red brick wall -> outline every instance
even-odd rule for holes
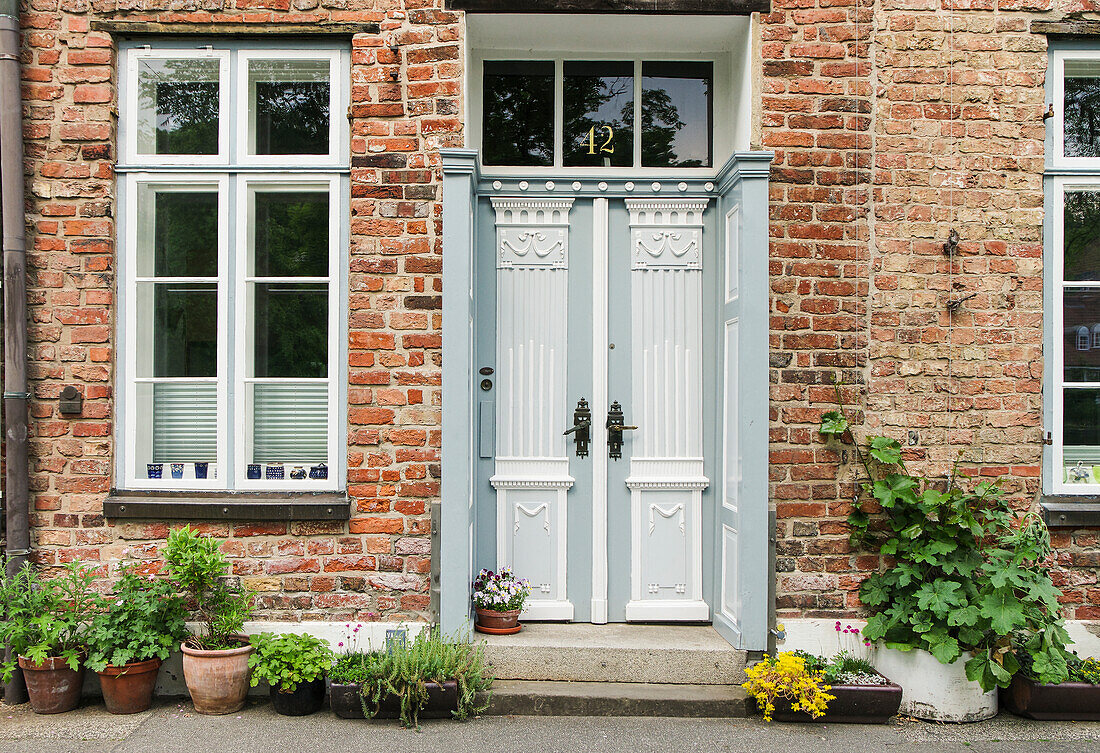
[[[944,473],[961,451],[969,473],[997,479],[1023,509],[1034,505],[1041,485],[1042,241],[1046,37],[1029,33],[1029,21],[1049,15],[1051,0],[773,0],[773,12],[762,17],[763,87],[761,144],[777,152],[772,174],[772,492],[778,514],[778,605],[781,616],[842,614],[858,608],[857,584],[878,559],[849,550],[844,522],[854,492],[854,466],[825,449],[816,429],[819,413],[833,406],[832,374],[842,374],[849,406],[867,433],[886,433],[910,448],[910,461],[930,473]],[[1068,617],[1100,618],[1098,537],[1094,531],[1055,532]],[[943,244],[953,227],[962,239],[953,262],[943,255]],[[976,292],[954,316],[947,312],[946,300]]]
[[[240,23],[258,28],[267,22],[380,22],[380,35],[357,34],[352,41],[351,210],[348,370],[348,492],[355,506],[351,523],[202,524],[200,529],[224,538],[234,569],[259,595],[260,617],[281,619],[424,618],[429,607],[430,502],[439,495],[441,250],[439,147],[461,145],[461,35],[458,15],[441,11],[442,0],[375,1],[239,0],[201,4],[205,11],[179,11],[180,4],[154,0],[138,4],[31,1],[26,8],[23,60],[30,231],[29,241],[32,520],[35,557],[43,566],[78,559],[104,563],[143,559],[154,569],[169,526],[159,522],[111,524],[102,517],[102,503],[112,485],[116,290],[115,186],[112,163],[115,158],[116,52],[110,35],[89,30],[93,18],[182,22]],[[80,384],[85,395],[84,414],[76,420],[57,414],[57,395],[64,384]]]

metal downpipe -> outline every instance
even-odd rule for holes
[[[27,333],[25,209],[21,86],[19,0],[0,0],[0,214],[2,218],[4,349],[4,434],[6,445],[5,507],[7,571],[10,576],[27,562],[30,548],[28,512],[29,500],[28,432],[27,423]],[[4,687],[4,702],[9,704],[26,702],[26,693],[20,673]]]

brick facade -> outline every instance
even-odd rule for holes
[[[32,534],[36,560],[44,566],[79,558],[90,562],[146,561],[153,570],[169,527],[163,523],[108,523],[102,514],[103,501],[112,485],[114,454],[115,265],[116,47],[110,35],[91,30],[92,19],[239,24],[258,29],[267,23],[378,22],[381,34],[358,34],[352,40],[350,269],[348,307],[348,492],[355,507],[351,523],[201,524],[201,530],[228,539],[224,547],[245,584],[258,592],[259,619],[424,619],[429,608],[430,503],[439,491],[441,277],[439,147],[461,145],[461,26],[458,15],[441,11],[442,1],[213,0],[86,3],[79,0],[31,0],[24,15],[24,87],[30,223],[29,250]],[[64,384],[81,384],[85,397],[84,414],[74,421],[57,414],[57,395]]]
[[[847,399],[868,430],[895,436],[932,470],[944,470],[961,449],[975,473],[999,478],[1024,507],[1033,504],[1041,483],[1042,227],[1046,38],[1028,32],[1029,21],[1084,7],[1053,7],[1052,0],[773,0],[771,13],[759,16],[759,147],[776,151],[771,178],[771,488],[778,515],[778,604],[781,616],[849,614],[858,608],[857,583],[877,559],[849,552],[843,520],[854,491],[851,469],[824,447],[816,430],[818,416],[832,404],[832,374],[842,373]],[[442,10],[442,0],[29,0],[24,15],[24,91],[28,182],[33,534],[37,562],[143,560],[154,570],[169,526],[160,522],[108,524],[101,509],[113,478],[115,281],[116,53],[111,36],[89,29],[93,19],[234,23],[257,28],[272,22],[381,22],[381,34],[358,34],[352,40],[348,490],[356,510],[350,523],[202,524],[201,529],[224,538],[236,572],[258,593],[262,619],[425,618],[428,610],[429,506],[439,495],[440,398],[441,210],[438,148],[462,145],[462,16]],[[1100,533],[1056,531],[1069,617],[1100,618]],[[82,385],[86,401],[81,419],[60,417],[56,397],[65,384]],[[941,251],[951,227],[962,237],[953,263]],[[945,307],[948,296],[977,292],[954,316]]]
[[[878,565],[876,558],[849,551],[844,520],[855,491],[852,461],[826,449],[816,431],[817,418],[834,402],[832,374],[842,373],[847,403],[863,421],[863,433],[887,433],[909,448],[909,461],[936,475],[947,471],[961,451],[967,473],[997,479],[1024,510],[1035,503],[1041,488],[1043,323],[1042,250],[1046,36],[1029,33],[1029,21],[1083,9],[1040,0],[774,0],[772,13],[762,17],[763,62],[762,143],[778,152],[772,174],[772,420],[771,481],[779,520],[778,605],[780,616],[823,616],[857,609],[860,573]],[[1096,531],[1053,532],[1068,618],[1100,618]],[[953,262],[942,251],[951,228],[962,238]],[[976,292],[953,316],[946,302]]]

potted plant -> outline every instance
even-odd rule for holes
[[[902,688],[877,671],[867,659],[855,656],[847,651],[842,651],[830,659],[796,650],[795,654],[803,658],[807,670],[812,673],[820,673],[834,698],[828,702],[821,721],[825,723],[887,723],[898,711],[903,693]],[[812,717],[804,711],[795,711],[790,708],[790,703],[777,701],[774,719],[781,721],[809,721]]]
[[[1036,662],[1032,653],[1037,636],[1027,636],[1015,652],[1021,665],[1008,688],[1001,690],[1001,701],[1012,713],[1039,720],[1078,721],[1100,721],[1100,660],[1093,658],[1080,659],[1076,654],[1066,652],[1064,675],[1059,667],[1044,666],[1042,662]]]
[[[87,632],[88,658],[85,664],[98,674],[106,708],[112,714],[134,714],[150,708],[160,665],[187,635],[184,602],[168,579],[139,573],[134,567],[124,567],[103,610],[94,615]]]
[[[177,584],[188,596],[200,624],[199,631],[183,641],[181,645],[185,681],[196,710],[203,714],[225,714],[237,711],[244,706],[249,685],[248,657],[254,650],[247,637],[242,634],[244,623],[252,613],[251,594],[232,584],[228,576],[229,564],[216,539],[200,536],[188,526],[170,532],[165,550],[165,557],[169,571]]]
[[[0,645],[9,645],[16,660],[0,663],[0,673],[8,683],[18,665],[23,672],[32,709],[39,714],[61,713],[76,708],[80,701],[83,683],[85,644],[85,632],[89,621],[99,607],[100,599],[91,589],[95,569],[77,562],[64,564],[59,576],[51,579],[43,578],[28,564],[12,576],[5,575],[0,582],[0,611],[6,618],[0,622]]]
[[[419,718],[466,718],[487,708],[488,702],[481,695],[489,690],[492,682],[485,665],[482,648],[466,641],[446,638],[435,629],[423,630],[410,644],[396,644],[387,651],[354,652],[338,658],[331,672],[330,699],[334,713],[345,718],[398,718],[404,726],[418,727]]]
[[[824,716],[829,702],[834,700],[835,696],[829,694],[830,686],[825,682],[824,671],[809,669],[804,656],[791,652],[782,652],[775,656],[764,655],[763,660],[745,669],[748,680],[741,685],[755,700],[757,707],[762,711],[765,721],[772,721],[778,711],[790,718],[800,712],[814,719]]]
[[[505,567],[496,573],[482,569],[475,581],[473,587],[473,599],[476,615],[475,629],[481,632],[491,634],[510,634],[518,632],[522,627],[518,622],[519,615],[530,592],[529,582],[525,579],[516,578],[511,568]]]
[[[1018,667],[1009,636],[1019,629],[1043,636],[1037,649],[1041,663],[1057,659],[1068,639],[1061,622],[1058,589],[1053,585],[1046,563],[1051,554],[1049,534],[1041,519],[1033,514],[1018,516],[995,484],[985,481],[971,488],[960,478],[958,463],[948,479],[927,479],[908,472],[899,442],[883,436],[872,437],[865,446],[855,440],[842,406],[823,415],[820,432],[851,443],[864,475],[859,481],[864,494],[853,505],[848,519],[853,546],[865,546],[884,555],[884,566],[865,580],[859,589],[862,602],[873,611],[862,633],[867,640],[884,642],[885,648],[876,651],[874,666],[905,689],[900,712],[922,718],[944,721],[977,721],[997,714],[996,687],[1007,687]]]
[[[323,705],[325,692],[325,673],[332,667],[333,655],[328,643],[322,639],[306,634],[260,634],[251,636],[250,640],[255,651],[249,658],[248,664],[252,671],[251,686],[256,687],[261,679],[270,683],[270,694],[273,705],[277,713],[289,716],[302,716],[312,714],[320,710]]]

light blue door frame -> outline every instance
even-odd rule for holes
[[[497,390],[492,308],[496,295],[496,234],[491,197],[523,197],[532,201],[573,198],[569,221],[570,285],[567,325],[570,348],[583,355],[568,370],[566,403],[571,411],[579,396],[589,397],[593,364],[601,350],[589,333],[602,305],[606,307],[608,339],[626,352],[630,351],[630,248],[614,246],[630,237],[628,223],[644,222],[623,209],[633,199],[708,200],[700,227],[710,242],[704,254],[702,351],[703,439],[707,485],[702,492],[701,528],[703,619],[710,619],[725,637],[743,648],[764,648],[767,622],[767,315],[767,175],[770,153],[738,153],[714,176],[659,184],[660,178],[600,181],[584,174],[554,177],[554,182],[481,177],[473,150],[444,150],[444,263],[442,499],[438,551],[441,626],[447,633],[470,627],[469,585],[477,568],[497,564],[498,519],[494,512],[496,490],[486,482],[493,472]],[[605,464],[608,477],[605,594],[598,593],[601,563],[593,561],[593,542],[600,543],[601,530],[593,532],[585,502],[593,495],[593,456],[607,453],[597,430],[589,458],[579,460],[568,443],[568,599],[573,620],[623,620],[624,603],[630,601],[630,493],[625,490],[633,438],[627,435],[623,459]],[[610,348],[606,402],[620,401],[628,424],[642,420],[632,398],[634,370]],[[591,262],[594,248],[599,254],[600,232],[593,234],[592,208],[601,206],[608,216],[608,267],[602,271]],[[650,531],[685,505],[688,497],[668,496],[668,505],[652,504]],[[586,296],[594,276],[603,274],[610,288],[606,303]],[[730,319],[738,322],[732,362],[726,356]],[[732,277],[725,273],[725,257],[730,243],[738,251]],[[593,421],[602,426],[608,406],[592,403]],[[729,473],[725,466],[736,459],[750,474]],[[660,619],[643,608],[634,619]],[[735,411],[726,410],[725,395],[730,389]],[[488,391],[480,389],[483,378],[494,382]]]

